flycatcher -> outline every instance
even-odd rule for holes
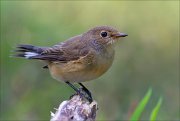
[[[61,42],[51,47],[41,47],[30,45],[24,45],[22,44],[17,46],[17,48],[15,56],[18,57],[23,57],[27,59],[32,59],[43,60],[47,65],[43,68],[48,68],[53,78],[59,81],[63,81],[64,82],[74,89],[78,94],[84,97],[90,101],[91,103],[93,99],[90,92],[81,82],[88,81],[95,79],[99,77],[107,71],[110,67],[111,66],[114,59],[114,46],[118,40],[122,37],[126,37],[128,35],[127,34],[119,32],[119,31],[112,27],[108,26],[100,26],[93,28],[84,33],[80,35],[75,36],[63,42]],[[77,83],[83,88],[79,89],[72,84],[74,83]]]

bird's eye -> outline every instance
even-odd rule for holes
[[[107,37],[108,33],[107,35],[107,32],[103,31],[102,33],[101,31],[101,36],[103,37]]]

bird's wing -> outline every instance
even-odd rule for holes
[[[54,47],[45,48],[42,53],[36,56],[33,56],[32,59],[36,59],[45,60],[53,62],[53,61],[58,62],[63,62],[65,63],[69,61],[77,60],[81,57],[86,56],[88,53],[89,52],[88,47],[85,43],[81,41],[81,35],[80,35],[73,37],[66,41],[53,46]]]

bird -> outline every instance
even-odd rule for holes
[[[17,45],[14,56],[17,57],[22,57],[28,59],[43,60],[47,64],[42,68],[48,68],[51,75],[54,79],[59,81],[64,82],[76,91],[80,95],[85,98],[90,102],[94,101],[93,100],[91,93],[82,83],[82,82],[94,80],[104,74],[111,66],[113,62],[114,58],[115,50],[115,46],[120,39],[120,38],[128,36],[128,35],[124,33],[119,31],[115,28],[107,25],[97,26],[79,35],[70,38],[63,42],[61,42],[50,47],[43,47],[25,44],[21,44]],[[75,82],[81,86],[81,89],[74,86]]]

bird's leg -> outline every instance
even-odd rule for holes
[[[81,95],[79,96],[82,96],[79,89],[69,82],[67,80],[65,83],[72,88],[74,89],[72,90],[74,90],[79,94]]]
[[[82,83],[78,83],[82,88],[83,91],[86,92],[86,93],[89,97],[90,98],[90,102],[94,101],[93,100],[91,93]]]
[[[81,90],[76,87],[72,84],[70,82],[66,81],[65,83],[75,90],[77,93],[78,95],[79,93],[80,97],[85,97],[91,104],[92,101],[92,97],[91,99],[88,94],[88,98],[83,92],[82,94]],[[84,90],[83,89],[83,91],[84,91]]]

